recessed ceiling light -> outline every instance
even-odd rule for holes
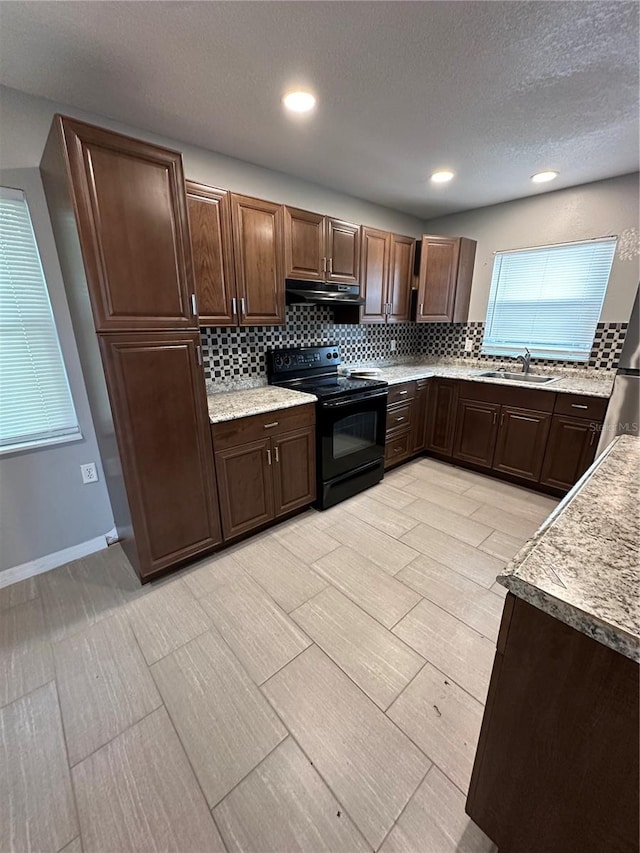
[[[440,170],[433,173],[430,177],[430,181],[437,183],[444,183],[448,182],[454,178],[455,173],[449,170]]]
[[[531,176],[531,181],[535,183],[543,183],[548,182],[553,180],[557,177],[559,173],[557,171],[550,170],[537,173]]]
[[[316,103],[316,99],[311,93],[303,91],[293,91],[285,95],[282,100],[285,107],[289,110],[293,112],[303,113],[312,110]]]

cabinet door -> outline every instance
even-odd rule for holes
[[[436,380],[432,385],[429,402],[429,408],[427,416],[427,440],[426,445],[427,449],[446,455],[451,455],[453,446],[456,407],[458,392],[457,382],[450,380]]]
[[[285,320],[285,298],[283,256],[283,206],[258,199],[232,194],[231,198],[235,269],[238,294],[240,301],[240,325],[282,325]]]
[[[552,418],[550,413],[540,412],[503,406],[500,417],[500,423],[493,465],[494,469],[536,482],[539,480]]]
[[[453,457],[465,461],[491,468],[498,430],[498,421],[500,414],[500,405],[463,399],[458,401],[456,419],[455,435],[453,449]]]
[[[221,542],[212,446],[202,371],[197,359],[198,333],[175,332],[101,336],[100,343],[116,433],[142,577],[154,574]]]
[[[327,281],[355,284],[360,282],[360,226],[330,218],[326,218],[326,225]]]
[[[179,153],[63,117],[59,121],[65,144],[82,253],[97,332],[137,330],[198,328],[191,301],[194,288],[184,177]]]
[[[271,440],[266,438],[261,440],[218,451],[215,455],[223,533],[225,540],[233,538],[273,519],[274,513]]]
[[[410,320],[410,306],[414,264],[415,238],[392,234],[390,238],[390,255],[387,294],[387,301],[389,305],[389,311],[386,318],[389,323],[406,322]]]
[[[413,452],[417,453],[424,450],[426,445],[426,441],[427,413],[429,405],[430,384],[429,380],[419,380],[417,383],[417,389],[413,407]]]
[[[325,218],[321,215],[285,206],[284,212],[285,266],[285,277],[301,280],[324,281],[326,268],[325,237]]]
[[[361,323],[384,323],[386,316],[387,280],[389,265],[390,236],[388,232],[364,227],[362,232],[361,273],[362,297],[366,300],[361,310]]]
[[[315,498],[316,490],[315,465],[315,427],[310,427],[287,433],[280,437],[272,439],[275,508],[275,515],[280,516],[297,508],[311,504]]]
[[[589,466],[594,459],[598,441],[598,434],[594,422],[582,419],[559,415],[554,415],[552,421],[540,482],[545,485],[567,490],[571,488]]]
[[[454,316],[455,296],[460,242],[458,238],[427,236],[422,237],[418,295],[418,304],[416,320],[420,322],[453,322]]]
[[[200,326],[228,326],[237,324],[237,305],[232,243],[230,199],[227,192],[187,180],[186,186],[196,291]]]

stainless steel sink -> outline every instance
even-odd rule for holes
[[[488,371],[477,374],[481,377],[493,378],[537,384],[546,384],[552,382],[557,381],[558,377],[545,376],[527,373],[515,373],[503,371]]]

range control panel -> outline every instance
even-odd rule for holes
[[[268,370],[270,375],[278,375],[294,373],[303,375],[307,371],[330,367],[336,368],[341,362],[340,350],[338,346],[309,347],[272,350],[267,353],[268,359]]]

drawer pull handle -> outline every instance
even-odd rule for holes
[[[270,423],[264,424],[263,428],[266,429],[273,428],[277,426],[278,426],[279,422],[277,420],[276,422],[272,422]]]
[[[409,392],[406,390],[402,390],[398,392],[400,396],[401,395],[405,395]]]
[[[396,422],[401,422],[405,419],[404,416],[401,416],[396,418]]]
[[[578,404],[571,404],[571,407],[584,410],[588,409],[588,405]]]
[[[402,447],[401,446],[397,446],[399,447],[394,448],[394,453],[398,453],[402,451]]]

